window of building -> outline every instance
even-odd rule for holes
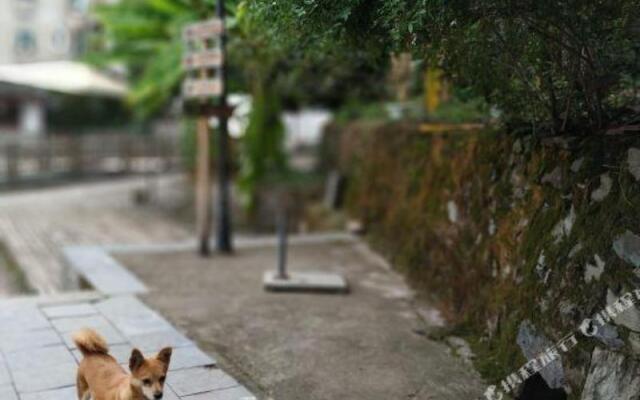
[[[33,55],[37,50],[37,43],[35,34],[31,30],[25,29],[21,29],[16,32],[14,43],[14,50],[17,55],[22,57],[27,56]]]
[[[64,26],[60,26],[52,31],[51,36],[51,47],[53,51],[58,54],[65,54],[69,52],[70,48],[70,39],[68,30]]]

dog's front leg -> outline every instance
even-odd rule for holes
[[[81,370],[78,370],[76,381],[76,385],[78,400],[91,400],[91,392],[87,382],[82,373]]]

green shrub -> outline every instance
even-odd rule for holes
[[[243,203],[250,210],[254,209],[256,199],[255,195],[259,184],[263,183],[267,180],[285,174],[287,169],[287,160],[283,145],[285,132],[280,116],[281,111],[278,97],[270,88],[258,86],[253,96],[251,112],[249,118],[249,123],[242,139],[242,145],[240,175],[238,184],[243,196]]]

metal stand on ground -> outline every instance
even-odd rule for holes
[[[283,206],[279,214],[277,226],[278,238],[278,263],[276,271],[265,271],[263,278],[264,289],[271,291],[309,292],[344,293],[348,292],[348,285],[345,279],[341,276],[337,274],[318,272],[298,272],[288,273],[287,268],[288,244],[288,220],[286,211]]]
[[[277,278],[282,280],[286,280],[289,278],[286,270],[287,266],[287,244],[288,224],[286,211],[282,210],[279,214],[278,227],[277,225],[278,237],[278,271]]]

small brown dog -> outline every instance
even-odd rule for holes
[[[84,357],[79,366],[77,376],[77,391],[79,400],[158,400],[162,398],[164,385],[172,353],[172,349],[168,347],[163,349],[153,358],[145,358],[138,349],[133,349],[129,362],[130,374],[126,373],[124,369],[119,365],[115,358],[108,354],[108,348],[104,339],[96,331],[89,329],[84,329],[73,335],[73,340]]]

